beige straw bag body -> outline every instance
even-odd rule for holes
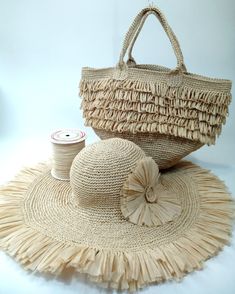
[[[205,144],[211,145],[215,143],[216,137],[220,134],[222,126],[225,122],[231,98],[231,81],[200,76],[187,72],[179,43],[174,33],[159,8],[144,8],[137,16],[126,35],[117,67],[98,69],[85,67],[82,71],[82,76],[80,84],[80,96],[82,96],[82,107],[86,125],[92,127],[98,136],[102,139],[114,137],[121,137],[132,141],[141,147],[147,155],[153,157],[161,169],[170,167],[176,163],[182,158]],[[177,59],[177,67],[173,70],[164,67],[153,65],[137,65],[132,56],[132,49],[146,19],[151,14],[157,17],[170,40]],[[123,60],[128,51],[129,57],[127,63]]]

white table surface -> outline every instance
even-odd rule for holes
[[[141,293],[176,294],[235,294],[235,239],[234,234],[230,246],[225,247],[223,251],[216,257],[206,262],[203,270],[192,273],[187,276],[180,282],[170,282],[145,288]],[[41,275],[32,274],[25,271],[11,258],[3,252],[0,252],[0,294],[55,294],[70,294],[77,293],[81,294],[86,293],[115,293],[115,291],[102,289],[92,284],[87,283],[80,278],[72,278],[68,276],[63,279],[55,279],[47,278]],[[44,140],[39,139],[21,140],[12,139],[8,140],[2,140],[0,144],[0,183],[10,180],[13,176],[22,166],[31,165],[39,161],[47,159],[52,149],[45,137]],[[225,182],[234,196],[235,194],[235,166],[208,162],[193,155],[189,158],[203,167],[210,169]],[[94,140],[94,138],[89,138],[88,143]]]

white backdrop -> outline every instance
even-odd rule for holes
[[[50,150],[48,136],[53,129],[71,127],[86,129],[89,143],[96,140],[92,130],[84,128],[78,95],[78,85],[82,66],[103,67],[112,66],[117,63],[124,35],[134,17],[149,2],[142,0],[101,0],[97,1],[67,0],[0,0],[0,164],[0,181],[7,180],[23,164],[43,158],[49,154]],[[162,9],[180,41],[187,68],[191,72],[214,77],[231,79],[235,83],[235,16],[235,0],[183,0],[179,1],[165,0],[157,0],[156,4]],[[234,181],[235,151],[235,101],[230,105],[230,116],[216,145],[212,147],[205,146],[191,156],[192,160],[211,168],[226,181],[231,190],[235,191]],[[138,63],[150,63],[163,65],[174,68],[176,61],[168,40],[159,24],[154,17],[150,17],[147,21],[134,49],[134,55]],[[11,292],[11,286],[4,277],[0,283],[5,293],[23,293],[24,286],[30,284],[23,272],[4,255],[3,260],[7,259],[5,268],[9,267],[22,282],[22,289],[18,287],[18,292]],[[227,293],[235,293],[235,283],[229,277],[226,266],[221,273],[226,276],[224,280],[216,280],[216,275],[211,277],[214,283],[211,289],[215,293],[227,286]],[[174,290],[184,293],[191,291],[206,293],[197,284],[190,284],[190,277],[185,286],[177,286]],[[58,293],[74,293],[72,288],[67,288],[63,285],[59,288],[51,288]],[[49,288],[44,284],[45,293],[51,293]],[[34,294],[39,283],[44,283],[40,280],[35,285]],[[0,266],[0,272],[3,277],[5,272]],[[229,264],[231,255],[226,257]],[[209,282],[204,280],[205,285]]]
[[[0,131],[1,141],[11,138],[24,139],[46,137],[54,128],[77,127],[83,127],[83,123],[78,95],[78,84],[82,66],[89,66],[100,67],[111,66],[117,63],[123,37],[135,15],[149,1],[137,0],[102,0],[96,1],[66,0],[19,0],[0,0]],[[227,78],[235,81],[235,31],[235,2],[231,0],[199,0],[195,1],[189,0],[174,1],[170,0],[160,0],[156,2],[164,12],[179,39],[184,54],[187,67],[190,72],[216,77]],[[171,67],[175,67],[175,58],[169,42],[162,29],[154,17],[150,17],[147,22],[134,49],[134,55],[138,62],[160,64]],[[194,155],[198,158],[213,162],[226,163],[230,164],[235,162],[234,150],[235,144],[234,126],[235,122],[235,102],[230,107],[230,116],[215,147],[210,148],[204,147]]]

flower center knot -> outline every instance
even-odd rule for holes
[[[152,203],[157,201],[158,197],[157,193],[154,190],[152,186],[150,186],[146,188],[145,193],[145,197],[147,202]]]

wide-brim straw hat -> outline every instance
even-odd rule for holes
[[[207,171],[189,162],[182,162],[173,168],[160,174],[156,163],[150,158],[134,143],[121,139],[109,139],[87,146],[74,159],[70,174],[70,182],[58,180],[52,177],[50,163],[40,164],[36,167],[22,170],[14,180],[0,189],[0,229],[1,247],[23,265],[27,270],[60,274],[67,268],[72,268],[107,287],[134,290],[151,283],[174,279],[180,279],[186,274],[203,266],[203,262],[213,256],[229,242],[234,214],[233,201],[225,186],[218,178]]]

